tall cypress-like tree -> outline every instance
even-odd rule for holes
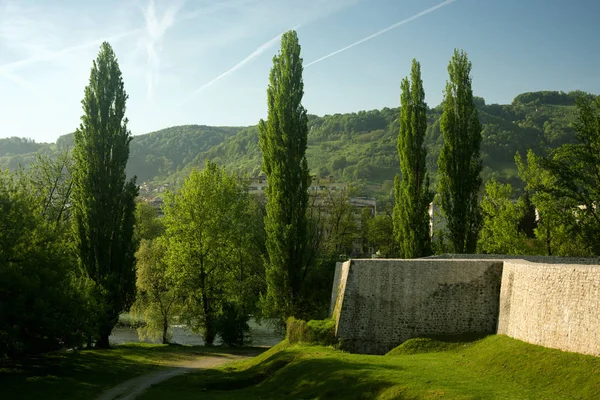
[[[266,262],[267,293],[262,299],[262,307],[266,315],[279,318],[301,315],[302,288],[308,272],[309,264],[307,258],[307,224],[308,188],[310,184],[310,177],[305,153],[307,145],[307,114],[302,104],[303,90],[301,49],[295,30],[283,33],[280,52],[273,59],[273,66],[270,73],[270,82],[267,90],[268,104],[268,120],[259,122],[259,140],[263,158],[262,168],[267,177],[268,185],[266,189],[267,204],[266,209],[265,226],[267,237],[266,244],[268,255]]]
[[[400,129],[398,139],[398,148],[401,176],[396,176],[395,183],[395,204],[393,218],[395,239],[399,245],[400,257],[407,258],[425,257],[431,253],[430,220],[428,211],[433,195],[429,188],[429,178],[426,168],[426,150],[424,142],[427,126],[427,108],[419,63],[413,58],[410,82],[408,78],[404,78],[401,84],[401,90]]]
[[[446,85],[442,116],[440,126],[444,141],[438,161],[439,184],[438,191],[441,202],[441,207],[446,219],[450,244],[455,253],[474,253],[482,221],[481,211],[478,199],[478,194],[482,181],[480,175],[482,164],[480,155],[481,133],[482,129],[473,99],[471,71],[471,65],[464,51],[455,50],[453,57],[448,66],[449,80]]]
[[[82,121],[74,136],[75,145],[73,152],[75,163],[73,178],[73,207],[75,244],[80,265],[95,284],[94,292],[98,303],[99,330],[96,345],[100,347],[109,347],[108,339],[120,313],[129,309],[135,298],[135,254],[138,244],[134,237],[135,201],[138,191],[134,178],[127,182],[125,169],[128,160],[131,135],[128,129],[125,114],[127,96],[117,59],[110,45],[105,42],[101,46],[97,59],[93,63],[89,83],[84,92]]]

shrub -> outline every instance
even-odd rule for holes
[[[323,345],[334,345],[338,342],[335,336],[335,321],[332,319],[326,319],[322,320],[311,320],[307,322],[306,326],[307,328],[308,342]]]
[[[291,317],[287,319],[286,338],[290,343],[295,343],[304,341],[305,334],[306,330],[306,321],[305,321]]]
[[[217,331],[223,342],[225,344],[229,346],[242,346],[248,343],[249,330],[250,330],[248,323],[249,317],[240,307],[231,303],[227,302],[223,305],[222,312],[217,322]]]
[[[303,342],[306,343],[328,346],[337,344],[337,339],[335,336],[335,323],[332,319],[304,321],[290,317],[287,322],[286,338],[291,343]]]

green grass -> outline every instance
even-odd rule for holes
[[[243,399],[252,398],[275,399],[287,398],[300,399],[326,399],[330,398],[349,399],[434,399],[438,398],[461,399],[598,399],[600,394],[600,358],[558,351],[529,344],[500,335],[479,338],[468,343],[457,338],[412,339],[385,356],[353,355],[325,347],[282,343],[254,359],[215,369],[174,378],[150,389],[142,398],[147,399],[174,398],[180,400],[196,398],[209,399]]]
[[[213,355],[221,353],[232,353],[225,349],[217,347],[212,348],[174,345],[148,344],[135,344],[119,345],[112,349],[100,350],[67,351],[55,352],[14,362],[0,362],[0,399],[93,399],[106,390],[134,377],[194,360],[205,355]],[[256,349],[240,349],[235,353],[256,352]]]
[[[479,340],[484,338],[486,335],[475,334],[471,335],[449,336],[444,336],[429,338],[417,338],[406,341],[386,354],[389,356],[393,356],[428,353],[454,351],[464,350],[476,344]]]

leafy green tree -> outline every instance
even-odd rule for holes
[[[73,154],[75,161],[73,176],[73,206],[75,247],[80,264],[95,285],[95,293],[100,306],[99,329],[96,345],[100,347],[109,347],[108,339],[120,313],[129,309],[135,298],[135,254],[138,244],[134,237],[134,225],[135,199],[138,193],[134,178],[127,182],[125,170],[129,154],[130,134],[125,116],[125,104],[128,97],[125,91],[120,69],[115,55],[110,45],[106,42],[101,45],[99,54],[92,67],[89,84],[85,89],[82,122],[74,137],[75,143]]]
[[[485,194],[481,204],[483,215],[483,224],[478,245],[479,252],[491,254],[508,254],[513,255],[525,253],[525,235],[519,231],[519,223],[524,214],[525,208],[524,202],[521,198],[516,202],[512,201],[513,194],[512,187],[508,184],[501,184],[493,179],[486,183],[485,190]]]
[[[323,244],[326,252],[337,258],[341,255],[352,256],[354,243],[359,238],[358,223],[351,202],[351,198],[352,188],[345,187],[343,190],[326,190],[320,194],[313,205],[318,207],[323,213],[320,224],[323,229],[323,235],[319,241]]]
[[[430,220],[428,211],[430,203],[433,199],[433,194],[429,189],[429,178],[426,166],[426,149],[424,145],[424,141],[427,128],[427,108],[419,63],[413,58],[410,83],[408,78],[404,78],[401,84],[402,93],[401,97],[400,128],[398,139],[398,151],[401,176],[397,176],[395,182],[395,204],[393,218],[395,240],[399,243],[400,257],[405,258],[414,258],[426,256],[431,254],[431,239],[429,231]]]
[[[447,222],[448,236],[454,253],[474,253],[479,232],[481,226],[481,213],[478,201],[478,193],[482,181],[480,175],[482,168],[480,154],[481,134],[482,130],[477,110],[473,101],[471,70],[471,65],[464,51],[455,50],[454,55],[448,66],[449,78],[446,87],[440,126],[444,141],[438,161],[438,192],[440,196],[441,206]]]
[[[171,335],[170,325],[178,314],[180,310],[179,288],[173,275],[168,273],[168,268],[166,256],[167,242],[163,237],[154,239],[143,239],[136,254],[137,264],[137,278],[136,282],[137,292],[136,300],[132,307],[133,313],[142,317],[146,324],[138,329],[139,338],[161,339],[164,344],[169,343]]]
[[[519,231],[523,232],[527,238],[535,238],[535,230],[537,227],[537,223],[536,210],[534,205],[531,200],[531,194],[526,190],[522,197],[524,209],[523,215],[519,223]]]
[[[346,261],[355,252],[354,245],[360,238],[355,210],[351,203],[351,193],[355,190],[351,186],[335,190],[329,188],[311,193],[309,201],[308,216],[308,255],[311,260],[311,273],[306,278],[305,287],[311,289],[304,292],[298,308],[302,311],[301,317],[305,319],[317,319],[326,318],[328,314],[331,289],[336,261]]]
[[[149,204],[139,200],[136,205],[135,216],[135,234],[138,240],[152,240],[158,238],[164,233],[165,227],[158,215],[158,210]]]
[[[267,90],[268,106],[268,120],[259,122],[259,140],[263,158],[263,168],[268,180],[265,224],[268,258],[265,265],[267,286],[267,291],[262,301],[262,308],[265,315],[283,320],[290,316],[300,316],[304,284],[309,273],[310,263],[307,254],[307,224],[308,188],[310,184],[310,177],[306,157],[307,138],[308,132],[306,111],[302,105],[303,90],[301,50],[296,32],[290,31],[283,34],[279,53],[273,59],[273,66],[270,73],[270,82]]]
[[[578,217],[582,216],[581,211],[576,201],[565,196],[557,195],[558,182],[555,176],[543,165],[544,161],[542,157],[538,156],[531,149],[527,154],[526,163],[518,153],[515,157],[520,176],[526,185],[525,190],[529,194],[537,215],[537,225],[534,230],[536,241],[535,250],[540,254],[551,256],[586,256],[592,254],[586,242],[583,233],[578,224]]]
[[[36,186],[36,179],[22,171],[12,174],[5,170],[0,170],[0,359],[56,350],[62,347],[76,347],[84,343],[91,327],[89,315],[93,315],[93,310],[88,308],[85,291],[78,285],[77,272],[63,231],[56,229],[54,220],[44,213],[47,198],[39,195],[39,190],[47,192]]]
[[[68,151],[62,151],[57,154],[55,159],[43,154],[37,154],[37,159],[31,166],[29,176],[36,195],[44,199],[43,202],[42,213],[44,217],[63,233],[69,228],[71,221],[71,211],[68,204],[71,202],[73,159]]]
[[[593,254],[600,255],[600,115],[600,97],[580,96],[577,101],[578,115],[576,123],[574,124],[577,142],[573,144],[565,144],[554,150],[542,162],[543,167],[549,171],[556,180],[556,184],[549,193],[561,198],[568,199],[575,203],[579,209],[577,212],[578,226],[581,230]]]
[[[219,332],[219,326],[232,326],[221,323],[223,319],[243,317],[244,323],[235,325],[243,331],[237,333],[237,337],[248,330],[247,321],[250,308],[246,306],[247,284],[254,283],[251,279],[256,258],[246,257],[252,242],[252,231],[247,229],[251,219],[248,215],[250,209],[247,188],[234,176],[217,167],[214,163],[207,162],[206,168],[200,172],[193,170],[177,193],[168,193],[165,199],[165,223],[168,242],[167,255],[169,267],[168,274],[173,276],[183,299],[182,315],[192,329],[201,332],[206,343],[211,346]],[[232,337],[228,331],[226,336]],[[235,313],[231,314],[232,306]]]
[[[393,238],[393,221],[391,213],[382,213],[375,216],[375,217],[368,221],[367,232],[367,237],[369,242],[375,250],[375,254],[377,254],[381,257],[390,257],[397,253],[397,244]]]
[[[361,256],[370,257],[373,253],[373,245],[369,239],[369,226],[371,222],[375,216],[370,209],[366,208],[361,209],[360,222],[358,229],[361,243],[362,247],[362,252]]]

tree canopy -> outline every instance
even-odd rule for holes
[[[115,55],[110,45],[106,42],[101,45],[99,54],[93,65],[82,103],[83,113],[81,125],[75,132],[73,186],[74,239],[79,263],[96,286],[95,292],[101,307],[97,346],[108,347],[108,339],[120,313],[129,309],[135,298],[135,254],[138,244],[134,237],[134,223],[135,201],[138,191],[134,177],[127,182],[125,170],[129,156],[130,134],[125,116],[125,104],[128,97],[125,91],[120,69]]]

